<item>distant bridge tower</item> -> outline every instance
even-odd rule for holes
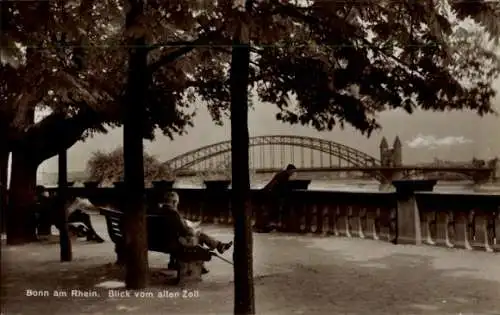
[[[402,144],[400,139],[397,135],[391,149],[389,146],[387,140],[384,136],[382,139],[380,145],[380,154],[381,166],[386,167],[399,166],[403,166],[402,157]]]

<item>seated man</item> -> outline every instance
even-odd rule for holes
[[[174,240],[167,240],[167,242],[175,243],[179,242],[179,237],[188,237],[194,234],[198,235],[199,244],[207,246],[211,250],[217,250],[221,255],[232,246],[233,242],[224,243],[213,238],[201,231],[196,231],[190,222],[181,217],[180,213],[178,211],[179,197],[176,192],[167,192],[164,196],[162,201],[159,205],[159,214],[167,215],[166,222],[169,222],[168,230],[177,232],[172,235],[178,239]],[[168,267],[175,270],[176,264],[175,259],[171,260]],[[203,273],[208,273],[207,269],[203,268]]]
[[[68,223],[70,231],[75,231],[79,237],[86,237],[88,241],[92,241],[100,243],[105,242],[97,233],[91,223],[90,215],[84,212],[86,210],[93,210],[95,207],[91,204],[89,200],[77,197],[74,197],[69,200],[68,213]],[[41,186],[37,186],[37,201],[38,235],[50,235],[50,229],[53,224],[59,229],[59,218],[58,216],[56,200],[48,197],[45,187]]]

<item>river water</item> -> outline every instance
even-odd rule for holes
[[[379,182],[375,180],[344,178],[330,178],[319,176],[310,176],[299,174],[298,179],[311,179],[309,190],[345,191],[360,192],[379,191]],[[433,191],[447,193],[483,193],[500,194],[500,182],[484,184],[478,187],[473,185],[472,181],[468,180],[460,181],[447,181],[439,180]],[[176,179],[174,186],[176,188],[204,188],[203,178],[199,177],[181,177]],[[254,189],[259,189],[269,182],[273,174],[253,174],[251,177],[251,187]],[[50,181],[40,181],[39,185],[56,186],[57,182],[52,180]],[[76,182],[74,186],[83,186],[83,183]],[[109,187],[113,184],[109,182]],[[222,179],[220,178],[212,178],[215,179]]]
[[[360,192],[379,191],[379,182],[374,180],[354,179],[347,179],[312,179],[308,189],[310,190],[345,191]],[[434,192],[453,193],[483,193],[500,194],[500,183],[492,183],[484,184],[479,187],[475,187],[471,181],[463,180],[465,181],[439,181],[435,187]],[[203,179],[194,178],[178,178],[175,183],[175,188],[204,188]],[[254,189],[262,188],[270,179],[257,176],[257,178],[253,177],[251,180],[251,187]]]

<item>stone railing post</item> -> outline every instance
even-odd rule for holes
[[[114,190],[113,195],[113,206],[117,207],[117,210],[123,212],[124,210],[124,202],[125,186],[125,182],[121,181],[119,181],[113,183]]]
[[[397,212],[397,224],[395,244],[413,244],[418,245],[422,244],[422,237],[420,215],[416,200],[415,192],[422,191],[432,191],[438,180],[397,180],[392,182],[393,186],[396,188]]]
[[[212,218],[212,222],[216,224],[228,224],[231,216],[231,207],[230,194],[228,193],[231,182],[230,180],[208,180],[204,182],[206,188],[205,193],[206,195],[203,209],[206,210]],[[232,223],[232,217],[231,220]]]

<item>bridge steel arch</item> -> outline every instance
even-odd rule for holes
[[[381,165],[380,160],[363,152],[339,143],[318,138],[299,136],[277,135],[262,136],[250,137],[249,142],[249,147],[272,145],[278,145],[300,147],[310,149],[331,155],[343,160],[355,166],[377,167]],[[206,160],[210,159],[216,156],[230,153],[231,149],[231,141],[224,141],[202,147],[182,154],[169,160],[164,163],[168,168],[174,171],[183,169],[187,169]]]

